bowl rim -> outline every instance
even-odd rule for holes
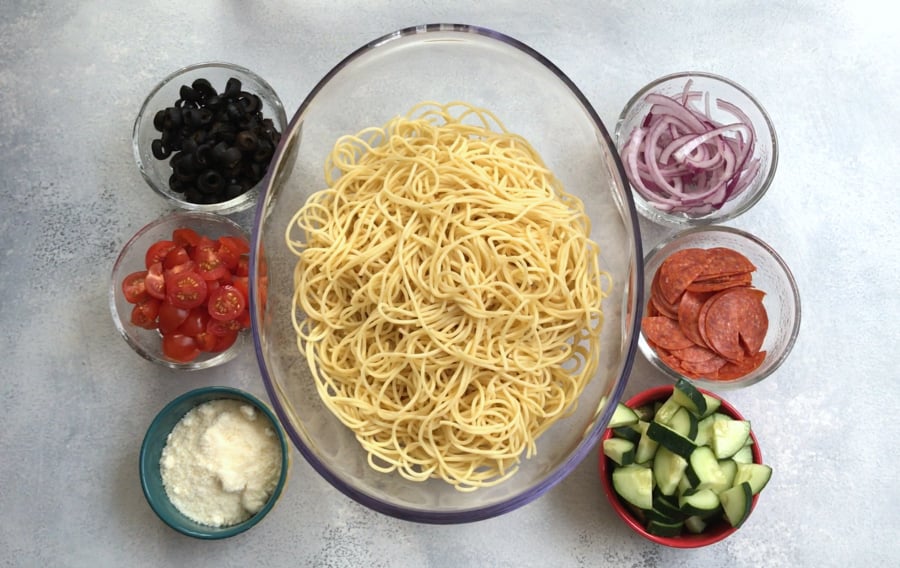
[[[118,309],[117,300],[122,291],[121,281],[115,279],[117,269],[126,256],[134,247],[139,239],[154,228],[177,219],[183,219],[223,224],[238,231],[249,240],[249,232],[240,225],[227,217],[208,212],[181,210],[174,210],[163,214],[144,225],[133,234],[121,248],[113,263],[108,292],[108,301],[114,325],[121,336],[137,355],[148,361],[176,370],[193,371],[207,369],[227,363],[236,357],[244,343],[246,334],[241,333],[234,345],[213,357],[200,361],[196,360],[184,363],[158,357],[149,352],[132,337],[127,328],[128,323]]]
[[[702,547],[717,543],[738,531],[740,527],[730,527],[715,535],[684,535],[677,537],[662,537],[650,534],[642,524],[629,513],[615,492],[610,481],[611,472],[610,459],[603,454],[602,442],[613,435],[612,429],[606,429],[598,446],[598,470],[603,491],[616,514],[622,520],[635,532],[652,542],[674,548],[690,549]],[[631,408],[670,396],[674,389],[674,385],[663,385],[646,389],[631,397],[624,404]],[[719,400],[721,404],[720,409],[738,420],[745,420],[743,416],[732,404],[716,393],[698,387],[699,391]],[[762,454],[757,437],[751,427],[750,436],[753,442],[751,446],[754,463],[763,463]],[[759,494],[753,496],[750,515],[758,504]]]
[[[154,513],[169,527],[187,536],[205,540],[218,540],[237,535],[250,529],[265,517],[279,499],[285,487],[290,467],[290,451],[284,429],[271,409],[257,397],[246,391],[237,388],[224,386],[209,386],[195,389],[179,395],[164,406],[154,417],[147,429],[139,453],[139,475],[143,494]],[[159,510],[160,501],[169,498],[164,494],[154,496],[150,490],[146,476],[148,468],[159,467],[159,463],[152,465],[149,459],[149,446],[152,440],[150,435],[175,408],[185,402],[208,396],[212,394],[216,397],[192,405],[192,410],[204,402],[223,399],[243,400],[257,408],[271,421],[276,432],[282,452],[281,469],[276,486],[266,503],[257,513],[244,521],[227,527],[215,528],[215,532],[202,532],[174,522]]]
[[[766,252],[785,275],[795,307],[795,315],[793,324],[782,354],[766,372],[749,381],[744,377],[723,381],[693,378],[682,375],[671,369],[657,357],[649,357],[642,346],[640,350],[653,367],[673,380],[683,378],[696,386],[718,391],[741,388],[761,382],[773,374],[788,358],[793,349],[801,327],[802,309],[798,284],[789,266],[774,248],[759,237],[747,231],[727,226],[712,225],[689,228],[669,236],[654,246],[646,255],[643,262],[645,270],[645,279],[648,275],[646,268],[666,247],[684,237],[701,233],[728,233],[745,239],[758,246]],[[644,336],[642,330],[639,339]],[[643,298],[641,303],[646,303]],[[649,288],[645,286],[645,291]]]
[[[777,134],[770,115],[756,97],[740,84],[724,76],[706,71],[682,71],[668,74],[657,78],[641,87],[626,103],[617,118],[613,136],[617,143],[615,147],[619,151],[618,140],[624,140],[629,134],[620,131],[628,114],[648,94],[661,84],[678,79],[687,79],[698,77],[722,83],[744,95],[759,112],[763,118],[772,147],[770,163],[766,177],[761,183],[759,188],[737,207],[725,215],[716,215],[692,218],[671,214],[656,208],[638,193],[638,197],[635,201],[640,214],[653,222],[672,227],[702,227],[730,221],[745,213],[757,204],[764,196],[773,183],[779,160],[779,146]],[[637,193],[631,184],[630,180],[626,177],[631,193]]]
[[[186,211],[215,213],[221,215],[229,215],[241,212],[253,206],[261,189],[266,183],[265,175],[255,186],[244,193],[230,200],[212,204],[198,204],[183,200],[163,190],[150,175],[143,159],[139,142],[141,121],[149,109],[150,103],[163,88],[187,73],[207,68],[218,68],[245,75],[262,86],[272,94],[272,99],[264,101],[270,104],[275,112],[275,116],[269,117],[287,128],[288,122],[285,110],[279,95],[267,80],[250,69],[235,63],[219,60],[208,60],[187,65],[173,71],[160,80],[151,90],[144,99],[132,126],[132,150],[134,159],[142,177],[155,193],[174,206]]]
[[[642,307],[640,300],[643,296],[643,251],[638,216],[624,170],[612,137],[589,100],[568,76],[550,60],[528,45],[506,34],[482,26],[454,23],[432,23],[402,28],[379,37],[354,50],[327,72],[308,94],[289,123],[277,148],[263,186],[254,219],[250,257],[251,277],[250,304],[255,352],[265,387],[276,413],[286,426],[288,435],[300,453],[318,474],[347,497],[377,512],[403,520],[433,524],[453,524],[480,521],[510,512],[540,497],[565,478],[592,450],[612,415],[614,405],[606,405],[595,415],[592,428],[575,450],[549,475],[540,483],[498,503],[449,511],[430,511],[399,506],[355,488],[330,471],[303,442],[292,427],[286,410],[278,398],[278,390],[267,370],[262,342],[257,331],[261,325],[255,287],[259,272],[261,236],[259,232],[267,214],[269,197],[273,191],[276,171],[289,160],[292,134],[300,127],[306,112],[319,94],[334,77],[359,58],[385,45],[414,36],[442,34],[473,35],[502,43],[524,54],[549,71],[572,93],[609,149],[610,159],[623,187],[623,215],[628,215],[632,226],[635,250],[635,268],[627,287],[626,297],[636,297],[630,329],[631,336],[623,358],[622,375],[609,394],[607,399],[618,401],[622,396],[636,356]]]

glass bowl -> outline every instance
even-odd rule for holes
[[[603,453],[601,440],[599,452],[599,475],[604,492],[617,515],[633,530],[643,537],[655,543],[674,548],[697,548],[707,546],[723,540],[738,531],[740,527],[735,528],[723,520],[708,526],[702,533],[694,534],[684,531],[681,535],[672,537],[661,536],[650,533],[630,508],[618,495],[612,485],[612,474],[615,463]],[[673,392],[673,386],[658,386],[641,392],[624,403],[632,409],[651,403],[665,401]],[[745,419],[733,406],[719,396],[700,388],[700,391],[721,401],[718,411],[737,420]],[[754,463],[763,464],[763,459],[758,440],[751,428],[750,436],[752,441],[751,449]],[[758,502],[760,494],[752,496],[751,515]],[[611,429],[605,431],[602,440],[608,439],[614,434]]]
[[[196,389],[179,396],[166,405],[157,415],[149,426],[140,449],[139,462],[139,471],[142,490],[149,505],[162,521],[175,530],[190,537],[209,540],[224,539],[244,532],[257,525],[273,508],[281,496],[286,485],[290,470],[290,451],[284,432],[270,408],[250,393],[227,387],[214,386]],[[160,464],[163,451],[167,444],[170,432],[187,413],[196,407],[208,402],[221,399],[234,400],[251,405],[261,413],[261,417],[270,421],[279,441],[281,452],[281,467],[277,483],[266,503],[258,512],[240,523],[217,527],[200,523],[183,514],[169,499],[162,478]]]
[[[139,230],[123,247],[114,264],[108,292],[110,308],[114,324],[121,335],[137,354],[150,361],[173,369],[184,370],[206,369],[226,363],[238,355],[246,341],[247,331],[241,331],[232,345],[222,352],[203,352],[193,360],[188,362],[175,361],[166,357],[162,348],[162,336],[158,330],[140,327],[132,323],[132,315],[135,305],[129,302],[123,290],[123,282],[127,276],[135,272],[146,270],[145,256],[151,245],[162,240],[171,240],[175,229],[188,228],[203,236],[215,239],[224,236],[233,236],[249,240],[247,232],[236,223],[225,217],[211,213],[185,212],[176,211],[165,215],[151,222]]]
[[[752,286],[764,292],[763,304],[768,317],[768,329],[761,349],[766,351],[765,358],[755,370],[739,378],[722,379],[690,377],[676,371],[663,360],[642,332],[639,341],[640,350],[653,366],[672,379],[684,378],[699,386],[713,390],[722,390],[750,386],[763,380],[776,371],[789,355],[799,332],[801,317],[800,297],[796,282],[787,264],[771,247],[752,234],[733,228],[720,226],[689,229],[676,234],[654,247],[646,256],[644,263],[644,286],[643,305],[645,315],[654,315],[648,306],[654,276],[662,263],[676,251],[692,248],[708,249],[715,247],[730,248],[743,254],[757,268],[752,274]]]
[[[661,77],[642,88],[628,101],[621,113],[615,128],[616,147],[622,156],[626,174],[630,180],[637,209],[646,218],[659,224],[683,228],[721,223],[735,218],[748,210],[762,198],[773,181],[778,161],[778,146],[775,130],[770,117],[758,101],[743,87],[724,77],[705,72],[682,72]],[[715,199],[716,206],[694,204],[686,211],[668,210],[665,199],[671,200],[672,194],[666,193],[663,200],[652,201],[647,197],[659,195],[646,192],[655,189],[650,181],[644,184],[646,191],[635,184],[635,176],[627,158],[631,152],[625,148],[636,128],[647,134],[644,139],[649,139],[652,128],[642,128],[654,104],[648,97],[662,95],[681,104],[687,87],[695,97],[686,105],[721,125],[729,125],[739,122],[749,123],[756,134],[752,154],[748,154],[744,162],[735,156],[735,161],[746,165],[734,167],[736,171],[745,170],[740,178],[722,188],[729,196],[722,205],[720,199]],[[746,115],[739,121],[728,107],[720,108],[717,103],[718,99],[735,106]],[[730,129],[721,134],[721,139],[736,140],[736,130]],[[660,166],[676,167],[677,151]],[[681,132],[702,132],[698,126]],[[647,180],[651,179],[650,173],[637,176]],[[666,125],[661,122],[655,122],[665,131]],[[704,129],[711,130],[712,126],[707,123]],[[685,187],[690,188],[690,184],[685,179]],[[659,140],[665,140],[665,132]],[[657,147],[662,148],[665,144],[661,143]]]
[[[256,353],[269,396],[291,439],[311,465],[333,486],[369,508],[404,519],[432,523],[463,523],[500,515],[536,499],[569,474],[588,453],[611,415],[611,406],[601,407],[601,399],[619,400],[633,362],[642,285],[641,244],[636,213],[609,134],[584,96],[558,68],[528,46],[494,31],[463,25],[436,24],[400,30],[371,42],[348,56],[322,79],[300,107],[282,141],[257,211],[251,246],[251,305]],[[535,456],[522,460],[518,472],[501,484],[461,493],[443,480],[409,481],[396,473],[379,473],[367,464],[367,455],[350,431],[324,406],[292,325],[293,280],[296,257],[284,243],[291,218],[313,193],[326,187],[323,164],[339,136],[382,125],[422,101],[463,101],[492,110],[509,128],[531,142],[570,193],[582,199],[592,222],[591,235],[600,247],[599,263],[612,277],[613,287],[603,303],[602,354],[598,369],[578,400],[577,411],[556,423],[537,440]]]
[[[161,160],[154,154],[153,143],[163,135],[154,124],[158,112],[171,107],[181,100],[183,86],[192,86],[197,79],[206,79],[219,95],[225,92],[229,79],[235,78],[240,81],[242,91],[258,96],[262,110],[255,110],[255,99],[246,116],[261,112],[261,120],[270,119],[276,131],[281,134],[287,126],[287,119],[282,103],[274,90],[265,80],[246,68],[226,62],[204,62],[185,67],[172,73],[155,86],[145,100],[134,122],[132,140],[134,158],[143,177],[152,189],[174,207],[185,210],[223,214],[233,214],[247,209],[255,204],[263,181],[259,171],[247,172],[251,167],[267,171],[274,148],[271,144],[266,150],[249,142],[240,155],[239,168],[224,174],[226,178],[217,179],[216,183],[238,182],[239,187],[249,185],[251,180],[259,179],[252,187],[231,198],[216,203],[205,203],[189,199],[184,191],[174,191],[170,183],[175,173],[174,161],[176,152]],[[222,141],[230,148],[238,147],[234,130],[229,134],[205,134],[219,125],[214,124],[210,127],[193,127],[191,131],[203,130],[204,136],[196,140],[199,144],[196,162],[179,170],[179,174],[193,180],[210,168],[200,165],[213,161],[214,146],[209,140]],[[260,127],[245,122],[222,121],[230,124],[229,128],[247,128],[256,135],[260,133]],[[214,123],[223,119],[210,112],[210,121]],[[194,186],[196,182],[192,181],[184,184]],[[179,102],[179,107],[189,105]],[[260,135],[259,140],[268,136]]]

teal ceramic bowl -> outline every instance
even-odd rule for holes
[[[183,394],[166,405],[157,415],[149,427],[142,444],[139,460],[139,470],[142,489],[149,505],[160,519],[171,528],[183,534],[194,538],[211,540],[228,538],[248,530],[260,522],[274,506],[282,494],[290,469],[290,452],[283,429],[271,409],[251,394],[237,389],[226,387],[204,387]],[[218,399],[231,399],[251,404],[271,421],[277,433],[282,454],[280,475],[275,488],[266,504],[254,515],[240,523],[222,527],[214,527],[199,523],[182,514],[169,500],[164,487],[160,470],[160,459],[169,434],[182,417],[196,406]]]

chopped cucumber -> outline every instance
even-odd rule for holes
[[[652,467],[657,488],[661,494],[669,496],[675,494],[679,482],[683,475],[688,463],[684,458],[672,452],[665,447],[659,447],[655,455]]]
[[[639,464],[648,463],[654,457],[658,447],[658,443],[647,435],[647,430],[650,423],[642,421],[637,424],[637,429],[642,433],[636,451],[635,462]]]
[[[749,482],[753,496],[757,494],[765,487],[771,477],[772,469],[770,466],[764,464],[748,463],[736,464],[736,473],[733,481],[733,485],[737,485],[744,482]]]
[[[653,519],[647,524],[647,529],[650,534],[663,537],[674,537],[681,534],[683,527],[683,521],[666,522]]]
[[[629,503],[641,509],[652,509],[653,473],[649,468],[633,464],[616,468],[612,474],[613,487],[618,494]]]
[[[720,506],[720,496],[712,489],[707,488],[687,492],[679,497],[679,505],[683,513],[690,515],[706,516],[716,511]]]
[[[696,515],[688,516],[684,521],[684,526],[690,533],[695,534],[701,534],[707,528],[707,523],[701,517]]]
[[[608,426],[608,428],[616,428],[624,426],[629,426],[635,424],[639,421],[638,415],[630,408],[622,403],[618,403]]]
[[[689,459],[690,468],[696,477],[697,483],[693,484],[699,489],[710,488],[717,492],[731,487],[712,450],[707,446],[699,446],[694,450]]]
[[[666,496],[658,492],[654,494],[653,501],[653,510],[657,511],[668,518],[676,520],[681,518],[684,516],[677,504],[677,500],[673,500],[673,498]]]
[[[743,463],[753,463],[753,454],[752,450],[750,446],[743,446],[738,452],[733,455],[731,459],[738,464]]]
[[[693,441],[680,434],[669,427],[658,422],[654,421],[649,424],[647,431],[647,435],[652,439],[673,452],[685,458],[689,457],[696,447]]]
[[[711,442],[711,446],[717,458],[720,459],[728,458],[732,456],[745,445],[746,441],[749,437],[751,428],[749,421],[743,420],[736,420],[729,418],[728,419],[716,420],[713,424]]]
[[[676,412],[683,407],[674,399],[671,395],[658,409],[653,419],[655,422],[666,425],[670,424],[670,421]]]
[[[634,442],[620,438],[611,437],[603,441],[603,453],[608,457],[614,461],[617,465],[622,466],[634,463],[636,450]]]
[[[721,400],[710,395],[702,392],[706,405],[706,410],[701,417],[705,417],[717,412],[721,405]]]
[[[681,378],[677,380],[673,390],[672,399],[688,411],[695,416],[702,416],[706,414],[707,410],[706,400],[704,396],[695,386],[685,379]]]
[[[719,460],[719,465],[724,475],[725,479],[726,488],[730,487],[734,485],[737,471],[737,463],[732,459]]]
[[[698,432],[698,420],[692,413],[685,408],[680,408],[671,418],[669,425],[672,429],[683,436],[691,440],[695,440]]]
[[[752,503],[752,491],[749,482],[744,482],[722,492],[719,496],[725,518],[735,528],[740,526],[750,514]]]

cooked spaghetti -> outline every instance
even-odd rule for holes
[[[537,436],[570,411],[599,364],[602,301],[612,283],[598,264],[599,248],[590,238],[590,223],[580,199],[568,194],[525,139],[509,132],[491,112],[468,105],[424,103],[382,126],[339,138],[325,164],[326,189],[314,193],[291,220],[285,241],[298,258],[294,274],[293,325],[324,404],[356,435],[374,469],[421,481],[436,476],[464,491],[498,483],[515,473],[522,455],[533,456]]]

